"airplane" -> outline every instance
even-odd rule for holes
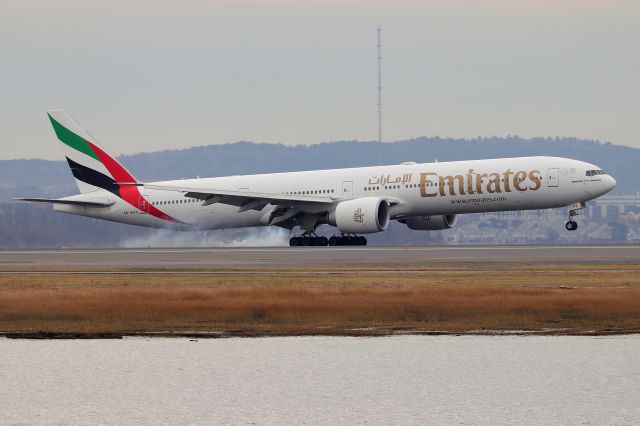
[[[56,199],[38,198],[18,198],[14,200],[51,203],[54,211],[149,227],[182,230],[205,230],[267,226],[275,226],[292,230],[298,226],[302,234],[290,238],[290,246],[318,246],[367,245],[365,234],[385,231],[393,219],[413,230],[444,230],[454,227],[459,214],[569,207],[569,216],[565,226],[568,231],[575,231],[579,225],[574,219],[589,201],[601,196],[615,188],[616,180],[593,164],[566,158],[543,156],[428,163],[409,162],[393,165],[150,182],[139,182],[123,165],[110,155],[65,110],[51,110],[48,115],[56,135],[65,150],[68,164],[81,194]],[[340,233],[329,238],[317,235],[316,230],[321,224],[335,227]]]

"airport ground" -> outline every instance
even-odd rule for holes
[[[411,247],[367,248],[253,248],[0,251],[0,333],[10,337],[115,337],[128,335],[189,336],[206,337],[302,335],[385,335],[402,333],[453,334],[615,334],[640,332],[640,245],[603,245],[597,246]]]

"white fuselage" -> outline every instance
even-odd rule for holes
[[[335,202],[362,197],[380,197],[391,200],[391,220],[407,217],[517,210],[557,208],[594,199],[611,190],[615,185],[615,180],[607,174],[588,176],[587,172],[599,168],[591,164],[571,159],[552,157],[520,157],[516,158],[397,165],[223,177],[160,182],[153,182],[159,185],[178,185],[183,187],[221,190],[331,197]],[[54,210],[136,225],[184,229],[216,229],[261,226],[267,225],[270,212],[276,207],[267,205],[258,210],[239,211],[237,206],[220,203],[205,205],[202,201],[174,191],[155,190],[140,188],[141,198],[138,206],[133,206],[107,191],[102,190],[73,196],[67,199],[99,198],[115,202],[109,208],[99,208],[56,204]],[[177,225],[147,213],[146,203],[150,203],[185,224]]]

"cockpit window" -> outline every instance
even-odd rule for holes
[[[593,176],[606,174],[604,171],[600,170],[589,170],[587,171],[586,172],[586,176]]]

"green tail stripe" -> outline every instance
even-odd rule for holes
[[[101,161],[96,154],[91,148],[87,142],[82,138],[63,126],[54,119],[49,115],[50,120],[58,139],[70,147],[95,159]]]

